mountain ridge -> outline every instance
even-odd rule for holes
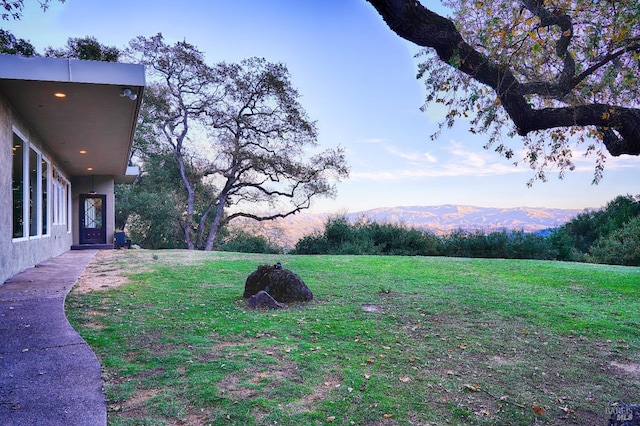
[[[283,247],[292,248],[301,237],[323,230],[327,219],[344,215],[351,224],[359,220],[368,220],[380,223],[398,224],[442,235],[458,230],[490,232],[504,230],[521,230],[527,232],[538,232],[561,226],[588,209],[569,209],[521,206],[508,208],[449,204],[444,205],[379,207],[352,213],[318,213],[304,212],[268,223],[245,220],[239,221],[233,226],[255,234],[263,235],[272,242]]]

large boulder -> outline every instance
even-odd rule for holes
[[[261,291],[265,291],[278,302],[283,303],[309,302],[313,299],[313,295],[311,291],[301,278],[290,270],[282,268],[280,263],[273,265],[261,265],[247,277],[243,298],[247,299]]]

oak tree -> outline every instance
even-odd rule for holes
[[[508,158],[516,156],[516,148],[508,145],[512,135],[523,136],[524,160],[536,171],[535,177],[545,180],[545,170],[555,165],[563,173],[574,168],[573,154],[580,150],[596,156],[594,182],[601,178],[607,156],[640,155],[640,90],[638,75],[640,64],[640,3],[636,0],[593,1],[589,0],[447,0],[442,3],[451,10],[452,18],[444,17],[416,0],[368,0],[397,35],[425,48],[418,75],[424,78],[427,90],[425,108],[434,103],[444,105],[448,113],[441,126],[451,126],[460,118],[469,118],[471,132],[489,134],[487,148],[491,147]]]
[[[130,43],[132,55],[147,66],[152,81],[148,84],[145,106],[156,119],[156,129],[171,150],[179,168],[186,197],[181,222],[188,248],[213,249],[219,229],[239,216],[261,221],[285,217],[309,208],[314,198],[335,196],[335,183],[348,175],[343,149],[337,148],[317,152],[317,129],[299,102],[299,95],[292,85],[286,66],[254,57],[237,64],[220,63],[209,66],[196,47],[184,41],[169,45],[164,42],[162,34],[148,38],[139,37]],[[208,203],[202,211],[195,210],[197,189],[204,186],[209,190]]]
[[[18,20],[22,18],[22,12],[24,8],[24,0],[0,0],[0,17],[4,20],[14,19]],[[46,11],[48,8],[52,0],[37,0],[42,10]],[[57,0],[61,3],[65,3],[65,0]]]
[[[6,30],[0,29],[0,53],[24,56],[25,57],[30,57],[38,55],[35,48],[28,40],[17,38],[10,32]]]
[[[121,52],[116,46],[108,46],[101,43],[93,36],[87,36],[85,37],[72,37],[67,40],[67,44],[65,48],[56,48],[48,47],[45,51],[45,56],[49,57],[68,58],[74,58],[82,60],[91,60],[107,62],[118,62]]]

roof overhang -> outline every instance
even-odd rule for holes
[[[145,78],[143,65],[40,57],[25,58],[20,56],[0,54],[0,93],[5,96],[18,114],[50,150],[65,170],[73,176],[92,175],[113,175],[117,182],[130,182],[136,177],[129,174],[135,171],[128,166],[136,123],[142,100]],[[127,88],[131,96],[122,96]],[[65,97],[57,97],[55,93],[62,93]]]

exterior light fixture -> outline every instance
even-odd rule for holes
[[[88,152],[85,150],[80,150],[79,153],[81,154],[85,154]]]
[[[90,195],[94,195],[96,194],[94,178],[94,175],[91,175],[91,190],[89,192]],[[91,169],[93,168],[88,168]]]
[[[54,96],[57,98],[61,99],[66,97],[66,94],[62,92],[56,92],[55,91]]]
[[[137,98],[137,94],[133,93],[131,89],[127,88],[124,88],[120,95],[122,97],[128,97],[132,100],[136,100]]]

